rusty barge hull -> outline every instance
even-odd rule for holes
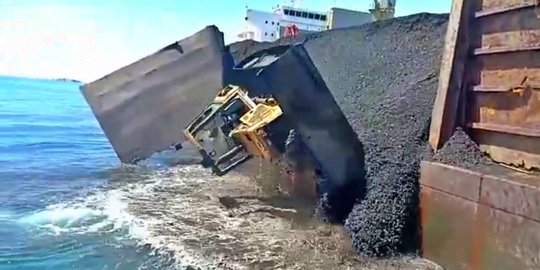
[[[540,269],[540,183],[537,177],[520,173],[499,167],[486,167],[476,170],[470,170],[438,163],[424,161],[421,166],[421,216],[423,256],[438,263],[446,269],[498,270],[517,269]]]
[[[422,244],[423,255],[450,270],[540,269],[540,177],[537,171],[540,166],[540,90],[540,0],[454,0],[443,55],[437,96],[433,112],[429,141],[434,150],[438,149],[451,137],[455,127],[463,127],[479,146],[498,165],[470,169],[425,161],[421,164],[420,199]]]

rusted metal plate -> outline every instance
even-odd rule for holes
[[[530,89],[526,89],[521,92],[503,92],[494,94],[490,93],[479,93],[475,94],[469,99],[470,103],[470,114],[469,121],[472,123],[478,123],[512,127],[524,129],[534,130],[540,133],[540,91]],[[532,132],[528,132],[533,136],[538,133]]]
[[[509,126],[500,124],[484,123],[471,123],[473,124],[469,126],[474,129],[488,131],[492,131],[496,132],[509,134],[514,135],[519,135],[531,137],[540,137],[540,130],[539,130],[532,128],[525,128],[513,126]]]
[[[535,164],[540,164],[540,156],[535,153],[540,153],[540,145],[537,138],[532,137],[515,135],[498,132],[489,132],[482,130],[475,130],[473,133],[474,140],[478,142],[481,150],[485,152],[494,160],[503,163],[529,169],[533,168]]]
[[[473,259],[473,244],[475,215],[477,204],[473,202],[424,186],[421,187],[420,199],[422,247],[422,256],[435,262],[447,270],[464,270],[472,269],[468,267]],[[450,179],[440,179],[447,182]]]
[[[482,56],[478,56],[474,62],[470,67],[474,66],[477,70],[471,69],[471,77],[470,75],[472,85],[479,85],[495,87],[498,86],[519,86],[524,82],[530,84],[536,84],[540,83],[540,52],[534,51],[525,51],[523,52],[508,54],[497,54]]]
[[[477,210],[477,222],[475,225],[475,230],[482,233],[482,237],[478,237],[479,243],[475,244],[476,247],[474,252],[478,254],[479,260],[473,262],[472,269],[490,270],[527,269],[540,269],[540,223],[520,216],[511,214],[480,204]]]
[[[430,132],[430,144],[436,150],[446,141],[456,125],[456,118],[462,124],[472,128],[473,137],[494,160],[508,164],[520,164],[526,168],[540,168],[540,152],[536,146],[540,144],[540,41],[540,0],[454,0],[447,36],[446,50],[443,58],[438,93],[432,116],[432,124]],[[464,54],[455,53],[458,44],[463,44],[470,53]],[[459,35],[455,32],[462,27],[468,27],[465,35]],[[458,74],[465,74],[465,79],[458,76],[450,76],[452,70],[457,70]],[[462,93],[459,99],[460,89],[466,89],[466,95]],[[519,146],[520,141],[529,147]],[[455,108],[464,108],[459,111]]]
[[[529,9],[517,10],[496,16],[489,16],[482,18],[477,21],[478,32],[483,33],[474,40],[470,42],[474,48],[486,48],[504,46],[510,46],[516,44],[534,44],[540,40],[540,20],[530,19],[537,16],[537,11],[530,7]]]
[[[517,0],[507,1],[489,0],[483,1],[475,0],[482,4],[471,24],[472,30],[469,36],[472,52],[467,60],[467,98],[465,102],[467,126],[471,127],[472,136],[484,151],[488,152],[494,161],[530,168],[540,168],[540,108],[540,51],[540,14],[537,5],[538,1]]]
[[[421,185],[452,194],[475,202],[479,200],[480,191],[481,175],[480,173],[443,164],[425,161],[422,161],[421,166],[421,172],[420,183]],[[448,179],[452,179],[452,181],[448,181]]]
[[[513,214],[525,217],[540,222],[540,176],[530,176],[528,180],[517,181],[515,179],[507,179],[500,176],[486,175],[483,177],[480,202],[487,205],[504,211]]]
[[[166,149],[185,140],[182,130],[200,110],[204,106],[209,103],[217,92],[224,84],[225,77],[233,64],[232,57],[224,52],[223,34],[214,26],[209,26],[192,36],[172,44],[151,55],[118,70],[96,81],[83,86],[81,90],[108,139],[122,162],[129,163],[148,157],[156,152]]]
[[[489,167],[476,171],[470,171],[469,174],[482,175],[482,197],[478,203],[447,192],[440,191],[421,184],[420,200],[422,244],[422,253],[424,257],[434,261],[446,269],[451,270],[496,270],[519,269],[540,269],[540,222],[511,212],[529,212],[531,216],[537,215],[538,200],[540,195],[535,192],[540,184],[536,176],[527,176],[511,171],[501,173],[500,168],[493,171]],[[429,176],[434,178],[439,174],[441,179],[433,181],[440,182],[453,182],[464,170],[450,166],[432,166],[433,170]],[[522,188],[528,185],[527,192]],[[499,175],[494,177],[490,172]],[[426,162],[421,165],[426,167]],[[422,183],[428,182],[422,179]],[[422,178],[427,175],[423,173]]]
[[[475,0],[482,4],[481,5],[481,10],[496,10],[512,8],[519,7],[526,5],[527,6],[536,4],[537,0]]]

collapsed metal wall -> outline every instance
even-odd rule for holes
[[[214,26],[209,26],[189,37],[174,43],[156,52],[91,83],[83,86],[81,90],[112,146],[123,163],[131,163],[148,157],[154,153],[184,141],[183,129],[215,95],[223,86],[234,63],[229,53],[224,51],[223,34]]]

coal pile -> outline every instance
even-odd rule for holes
[[[227,46],[235,61],[237,63],[254,53],[260,50],[266,49],[275,46],[276,44],[268,42],[259,42],[251,40],[244,40],[244,41],[233,43]]]
[[[322,35],[325,35],[325,33],[311,33],[309,34],[300,34],[295,37],[285,37],[278,40],[274,42],[259,42],[251,40],[246,40],[229,44],[227,47],[231,53],[236,63],[237,63],[256,52],[273,47],[277,45],[290,45],[300,43],[314,39]]]
[[[441,55],[445,36],[447,15],[418,14],[385,22],[371,24],[356,28],[333,31],[307,42],[306,46],[335,98],[364,145],[368,186],[368,194],[363,202],[356,204],[345,223],[346,228],[352,237],[354,247],[359,254],[370,256],[391,256],[416,250],[419,163],[424,156],[433,104],[436,94]]]
[[[441,149],[439,149],[432,159],[434,161],[446,164],[473,169],[483,165],[489,165],[494,163],[480,150],[477,144],[473,141],[463,129],[458,127],[454,132],[451,138],[445,143]]]
[[[392,256],[415,251],[417,247],[417,212],[419,163],[424,158],[433,103],[436,95],[438,75],[448,16],[423,13],[355,27],[319,33],[306,37],[305,47],[348,120],[364,145],[368,186],[367,198],[355,205],[345,222],[345,226],[352,239],[355,250],[361,255],[381,257]],[[243,50],[241,44],[235,44],[237,60],[242,57],[242,52],[270,45],[253,43]],[[295,43],[299,40],[279,40],[279,44],[286,42]]]

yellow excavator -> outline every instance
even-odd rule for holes
[[[274,161],[279,159],[280,153],[269,138],[269,134],[283,114],[282,110],[273,97],[249,97],[246,90],[238,86],[228,85],[220,91],[210,105],[187,126],[184,133],[189,142],[196,146],[204,159],[204,165],[212,168],[217,175],[223,175],[244,161],[252,157],[258,157]]]
[[[215,175],[224,175],[252,158],[264,159],[279,165],[289,176],[291,192],[310,197],[328,194],[328,205],[333,205],[337,209],[347,209],[352,207],[354,201],[365,193],[363,147],[314,65],[302,44],[278,46],[257,52],[236,65],[233,70],[235,74],[227,86],[218,91],[212,101],[184,128],[184,137],[198,149],[203,159],[201,163],[204,167],[211,168]],[[347,213],[341,212],[328,220],[342,220]]]

